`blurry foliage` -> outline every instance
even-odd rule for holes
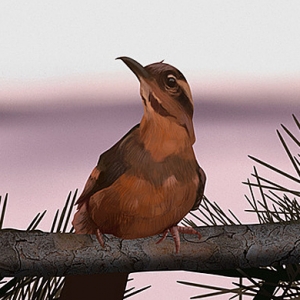
[[[224,295],[230,299],[242,299],[246,296],[255,299],[300,299],[300,265],[287,265],[265,268],[241,270],[212,271],[206,273],[222,276],[238,278],[238,282],[233,282],[234,288],[228,288],[182,281],[178,281],[178,283],[210,290],[211,292],[191,297],[190,299],[201,299]],[[255,166],[252,181],[248,179],[245,183],[249,186],[250,196],[245,196],[251,208],[245,211],[257,214],[259,223],[292,222],[300,222],[300,214],[298,198],[300,194],[300,188],[292,189],[287,186],[260,176]],[[23,277],[25,278],[0,279],[0,299],[59,299],[59,295],[64,283],[64,277],[41,278],[35,277]],[[227,213],[215,202],[211,202],[204,196],[197,213],[192,212],[188,215],[194,219],[192,220],[187,217],[182,220],[184,225],[191,226],[241,225],[242,224],[230,209]],[[278,136],[288,158],[296,174],[290,174],[268,163],[254,157],[248,156],[260,165],[292,182],[300,185],[300,153],[293,154],[281,133],[277,130]],[[51,227],[50,232],[74,232],[73,228],[70,224],[70,219],[77,194],[77,189],[73,195],[69,193],[62,211],[57,210]],[[300,144],[299,138],[283,125],[281,125],[290,142],[294,144],[299,152]],[[0,229],[2,229],[8,197],[6,193],[3,202],[0,195]],[[26,230],[36,230],[47,211],[36,215]],[[150,285],[134,291],[134,287],[125,291],[124,299],[150,288]],[[297,130],[300,131],[300,124],[297,118],[293,115]],[[247,281],[247,286],[242,282]]]

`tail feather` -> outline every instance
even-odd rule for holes
[[[91,218],[88,212],[86,203],[83,203],[79,208],[74,217],[72,224],[75,230],[76,235],[77,234],[94,234],[96,233],[98,228],[94,222]]]

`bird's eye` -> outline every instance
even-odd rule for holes
[[[177,82],[175,77],[172,75],[168,75],[167,78],[166,83],[169,88],[173,88],[177,86]]]

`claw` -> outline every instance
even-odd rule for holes
[[[201,238],[201,234],[193,228],[192,227],[182,226],[176,226],[178,227],[178,231],[183,234],[193,234],[198,235],[199,239]]]
[[[97,229],[96,233],[96,237],[100,245],[104,248],[105,246],[104,239],[103,241],[103,236],[99,229]]]
[[[162,238],[161,238],[155,243],[158,244],[165,240],[167,235],[169,231],[169,229],[168,229],[164,231]]]
[[[180,249],[180,237],[179,233],[186,234],[193,234],[198,235],[199,240],[201,238],[201,234],[191,227],[181,226],[172,226],[172,227],[164,231],[162,238],[161,238],[155,243],[158,244],[165,240],[168,233],[169,232],[170,232],[174,240],[176,253],[179,253]]]

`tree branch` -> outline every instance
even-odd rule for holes
[[[107,234],[105,250],[100,246],[94,235],[81,235],[61,233],[46,233],[38,231],[28,232],[8,229],[0,231],[0,276],[4,277],[31,276],[62,276],[74,274],[89,274],[122,272],[129,273],[133,272],[167,270],[176,270],[199,271],[241,269],[280,265],[300,262],[300,251],[299,240],[300,224],[259,224],[253,225],[202,227],[197,228],[202,234],[201,240],[192,235],[181,236],[181,249],[179,254],[174,254],[174,244],[171,237],[160,244],[156,244],[159,236],[133,240],[122,240]]]

